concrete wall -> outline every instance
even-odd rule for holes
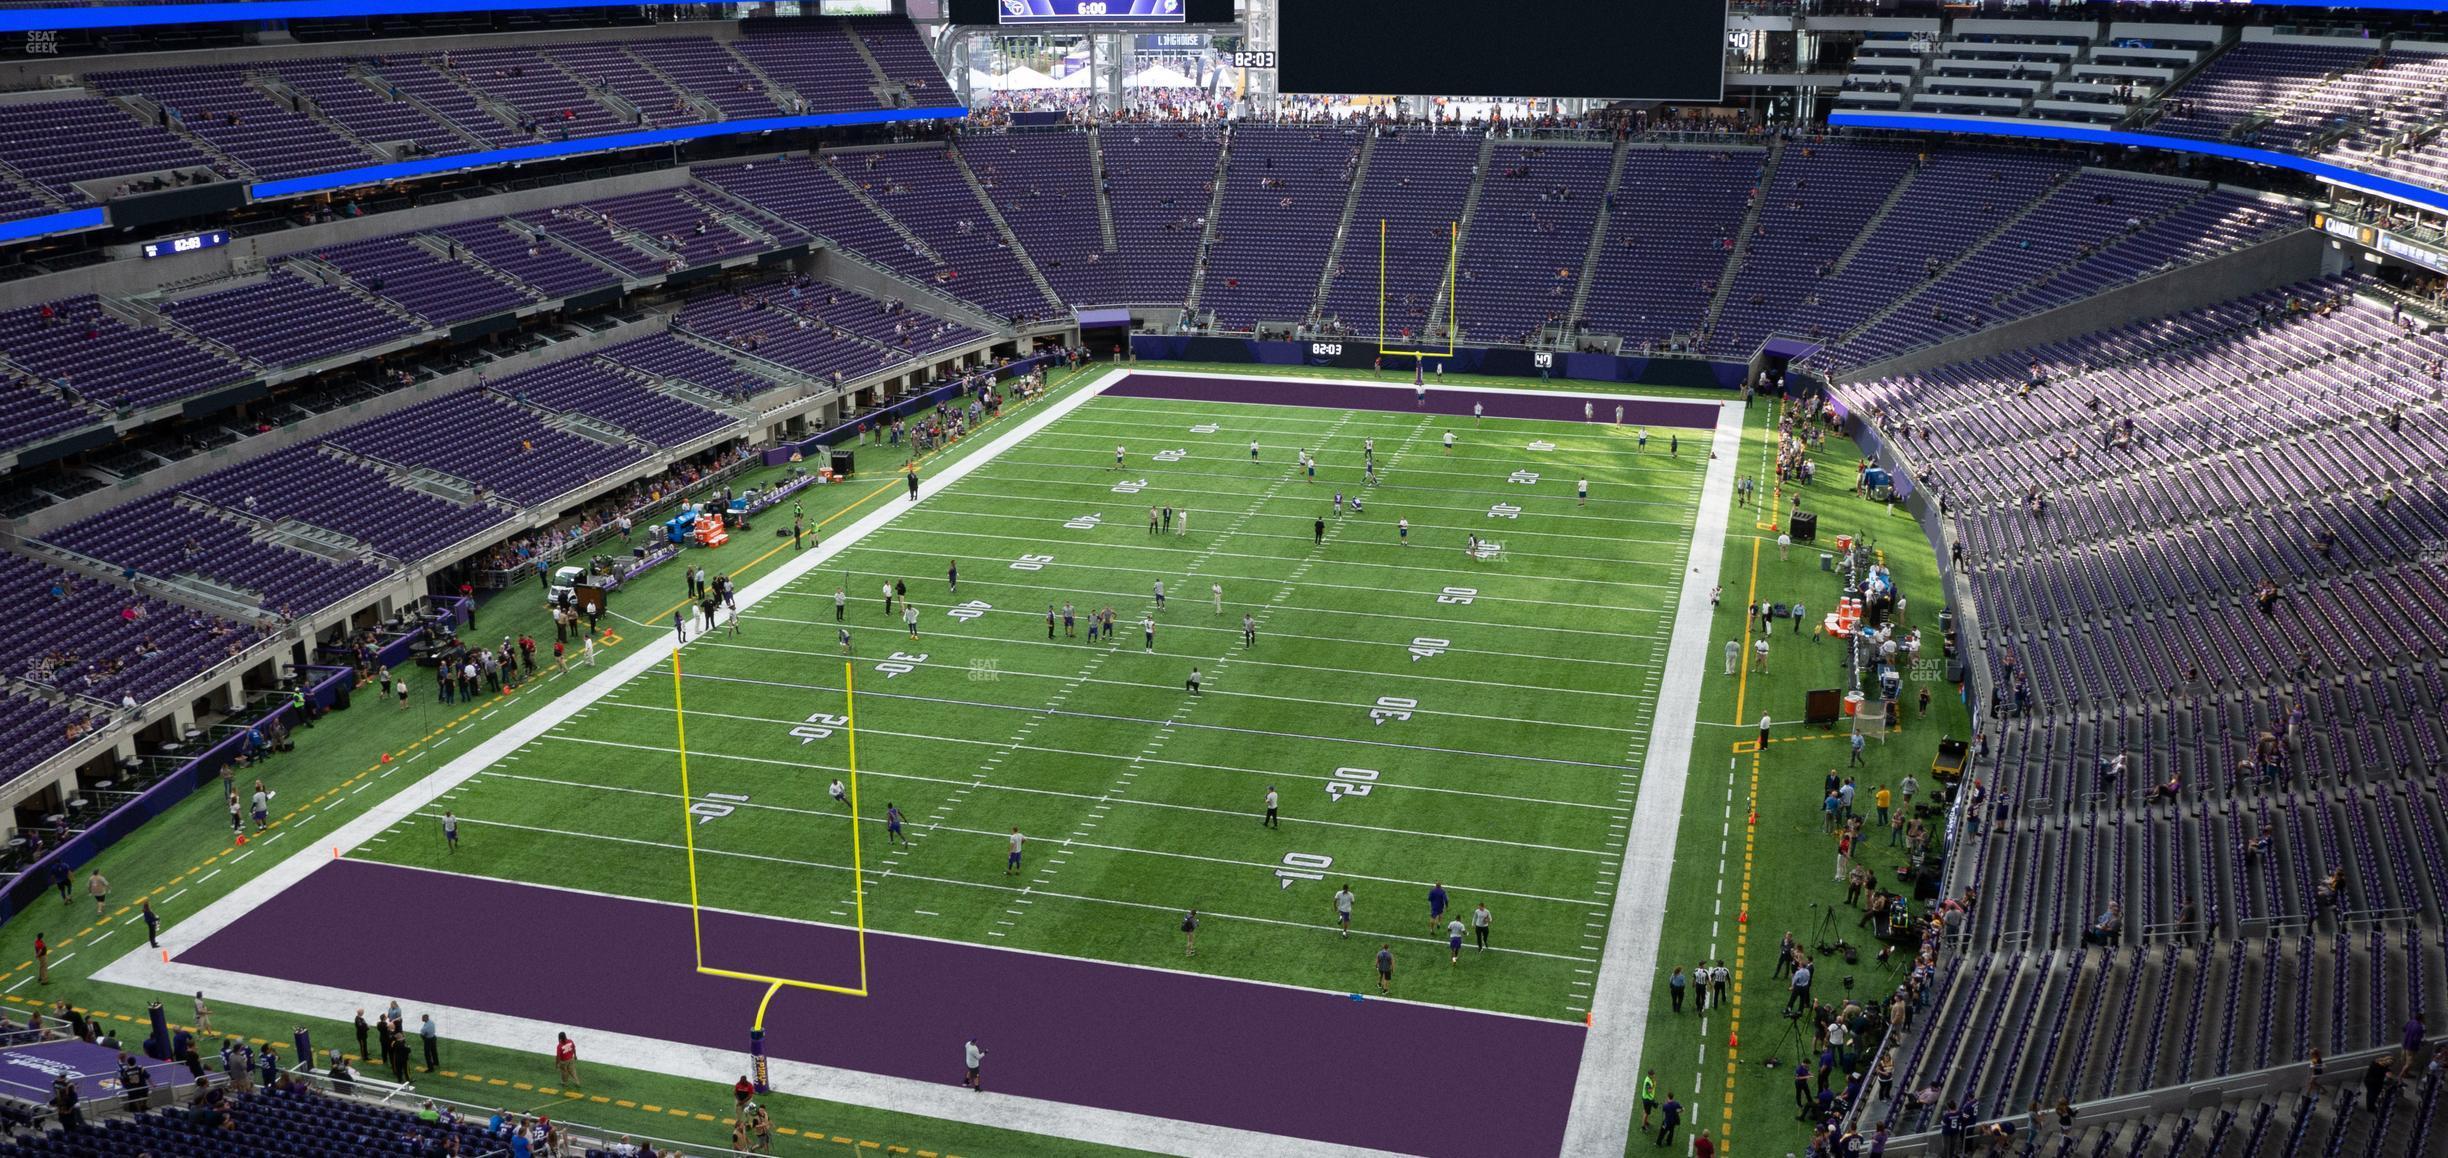
[[[2321,275],[2324,271],[2325,235],[2306,229],[2195,265],[2151,277],[2036,315],[1883,361],[1845,370],[1834,376],[1848,382],[1915,372],[1940,365],[1991,356],[2203,306]]]

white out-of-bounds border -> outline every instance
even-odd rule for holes
[[[640,630],[641,643],[582,684],[468,749],[310,846],[298,848],[223,897],[164,930],[161,950],[139,946],[93,975],[100,981],[162,992],[210,992],[219,1001],[323,1017],[366,1004],[366,996],[346,990],[179,963],[175,956],[272,900],[320,866],[391,828],[670,657],[677,640],[654,625]],[[1143,1151],[1190,1155],[1262,1154],[1322,1158],[1362,1158],[1380,1151],[1037,1099],[972,1092],[960,1087],[777,1059],[771,1069],[781,1087],[814,1090],[835,1102]],[[1411,383],[1372,383],[1343,378],[1187,372],[1118,367],[1039,409],[977,450],[923,479],[918,502],[891,501],[738,591],[742,613],[1097,397],[1129,373],[1271,382],[1308,381],[1409,390]],[[740,1053],[612,1032],[589,1031],[590,1053],[628,1068],[727,1085],[741,1067]],[[1606,1018],[1609,1035],[1630,1034],[1630,1041],[1605,1051],[1586,1046],[1569,1129],[1578,1131],[1594,1086],[1621,1086],[1613,1152],[1621,1153],[1640,1042],[1639,1017]],[[454,1039],[513,1050],[547,1050],[557,1026],[539,1020],[436,1004],[430,1008]],[[1639,968],[1600,969],[1598,1007],[1606,1009],[1611,990],[1638,991],[1655,956],[1659,914],[1651,907],[1617,905],[1606,945],[1610,961],[1627,935],[1626,909],[1642,910],[1647,955]],[[1711,465],[1694,559],[1707,547],[1707,578],[1687,581],[1684,607],[1714,578],[1731,478],[1729,463]],[[1647,863],[1628,860],[1618,895],[1654,895],[1665,886],[1675,826],[1671,817],[1655,827],[1634,823],[1635,848],[1650,827],[1662,829],[1665,846],[1654,850],[1655,868],[1636,878],[1632,872]],[[1671,724],[1666,703],[1677,697],[1672,672],[1701,662],[1706,617],[1688,656],[1679,626],[1651,759],[1656,769]],[[1697,684],[1684,690],[1680,752],[1688,753]],[[1740,406],[1729,406],[1735,417],[1720,421],[1718,443],[1740,435]],[[1431,386],[1435,390],[1493,394],[1524,393],[1496,387]],[[1636,397],[1617,393],[1591,393],[1591,400]],[[1569,1132],[1566,1153],[1586,1152]],[[1679,803],[1682,772],[1675,760],[1675,795]]]
[[[1631,824],[1590,1006],[1594,1012],[1569,1113],[1563,1151],[1567,1155],[1620,1155],[1626,1149],[1663,926],[1664,906],[1655,901],[1668,895],[1713,621],[1708,592],[1718,584],[1747,407],[1730,399],[1720,405],[1680,597]],[[1701,1105],[1695,1090],[1688,1105]]]

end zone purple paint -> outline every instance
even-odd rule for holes
[[[1417,403],[1409,382],[1372,384],[1302,379],[1269,379],[1132,373],[1102,391],[1102,396],[1312,407],[1471,417],[1473,404],[1483,406],[1486,417],[1581,422],[1584,402],[1596,407],[1596,425],[1612,425],[1613,407],[1623,405],[1625,426],[1713,430],[1717,424],[1721,403],[1545,392],[1495,392],[1447,389],[1429,382],[1424,405]]]
[[[870,932],[870,998],[786,990],[766,1015],[772,1056],[929,1082],[957,1083],[960,1044],[973,1034],[990,1051],[989,1088],[1000,1093],[1415,1154],[1554,1154],[1560,1148],[1585,1034],[1583,1026],[1346,996]],[[189,964],[539,1020],[573,1031],[611,1031],[724,1050],[742,1050],[762,986],[694,973],[687,908],[360,861],[333,861],[177,958]],[[707,912],[708,964],[822,981],[856,980],[850,931],[789,921]],[[1368,949],[1354,942],[1352,981],[1373,985]],[[1444,968],[1434,948],[1411,946],[1409,969]],[[401,941],[401,930],[432,930],[431,952]],[[539,1072],[550,1040],[537,1042]]]

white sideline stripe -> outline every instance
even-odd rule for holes
[[[1721,403],[1707,473],[1668,654],[1668,677],[1662,680],[1650,739],[1617,888],[1618,896],[1665,896],[1670,882],[1702,686],[1712,642],[1708,592],[1719,581],[1746,410],[1740,402]],[[1611,906],[1596,987],[1587,1007],[1611,1011],[1610,1018],[1593,1022],[1587,1035],[1561,1152],[1572,1155],[1623,1154],[1627,1146],[1645,1037],[1645,1011],[1662,937],[1664,906],[1619,903]],[[1690,1094],[1694,1106],[1708,1105],[1697,1086]],[[1702,1115],[1692,1127],[1703,1128],[1709,1115]]]

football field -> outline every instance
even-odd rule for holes
[[[630,681],[351,855],[401,864],[667,901],[696,899],[707,908],[842,925],[858,919],[851,839],[858,828],[868,928],[1339,991],[1374,991],[1377,946],[1396,947],[1395,997],[1577,1022],[1585,1016],[1662,665],[1667,617],[1680,586],[1705,454],[1669,455],[1666,433],[1624,425],[1406,413],[1412,392],[1389,388],[1381,411],[1107,396],[1066,416],[708,634],[692,609],[677,682],[668,665]],[[1452,966],[1428,894],[1441,883],[1450,918],[1489,908],[1490,944]],[[636,631],[673,631],[667,616],[640,615],[686,595],[678,576],[657,575],[654,590],[624,597]],[[855,681],[857,814],[829,790],[851,767],[844,678]],[[806,963],[803,981],[856,986],[856,957]],[[710,937],[702,963],[719,969],[754,952]],[[684,706],[691,801],[681,800],[677,701]],[[455,855],[439,839],[440,809],[456,813],[464,837]],[[1336,929],[1336,891],[1353,893],[1350,937]],[[1111,608],[1115,633],[1091,640],[1091,613]],[[883,586],[906,584],[913,631]],[[1194,957],[1180,926],[1193,908],[1201,919]],[[1279,798],[1279,826],[1262,823],[1268,792]],[[905,817],[899,840],[888,833],[887,806]]]

